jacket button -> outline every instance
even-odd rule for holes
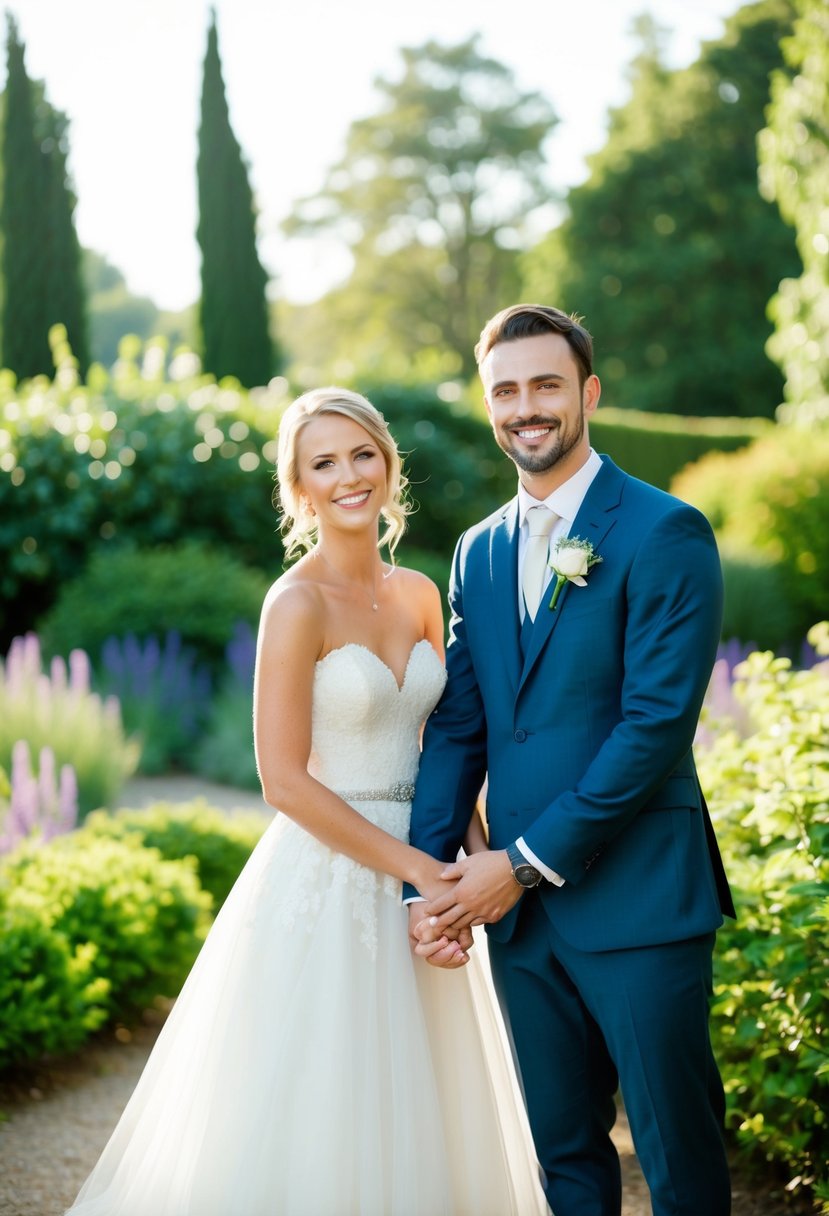
[[[514,738],[516,742],[521,743],[525,741],[527,737],[527,733],[523,728],[518,728],[514,733]]]

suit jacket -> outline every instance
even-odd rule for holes
[[[690,748],[721,632],[722,580],[715,540],[706,519],[692,507],[628,475],[603,456],[603,466],[592,483],[569,533],[589,540],[603,560],[589,571],[585,588],[566,584],[553,611],[546,592],[524,655],[520,643],[517,572],[518,515],[516,499],[462,535],[455,553],[450,591],[451,618],[446,691],[428,722],[412,814],[411,842],[439,858],[455,857],[485,776],[489,776],[486,807],[492,848],[503,848],[521,835],[534,854],[566,880],[560,889],[544,881],[537,893],[560,934],[576,948],[594,952],[682,940],[712,931],[734,909]],[[510,937],[519,908],[488,930],[501,941]]]

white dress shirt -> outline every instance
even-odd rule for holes
[[[519,531],[518,556],[519,617],[523,623],[525,608],[521,591],[521,571],[529,533],[526,517],[531,508],[543,505],[558,516],[550,534],[550,547],[551,551],[558,539],[568,536],[573,522],[591,484],[602,466],[601,457],[591,448],[588,460],[576,473],[543,500],[539,500],[531,496],[520,481],[518,489]],[[558,886],[563,886],[565,880],[541,861],[528,847],[521,836],[516,840],[516,846],[529,862],[537,868],[547,880]],[[552,577],[552,571],[547,569],[542,595]]]

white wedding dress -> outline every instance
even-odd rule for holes
[[[399,882],[333,852],[284,815],[275,816],[222,908],[119,1123],[72,1209],[72,1216],[502,1216],[547,1213],[528,1132],[502,1042],[502,1035],[479,959],[456,971],[441,971],[411,956]],[[439,697],[446,675],[433,647],[423,640],[412,649],[402,687],[372,650],[349,643],[318,662],[314,685],[312,774],[389,832],[406,839],[421,724]]]

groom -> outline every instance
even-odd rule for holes
[[[551,307],[520,305],[501,311],[484,327],[476,353],[495,440],[519,471],[518,496],[460,537],[453,565],[447,688],[426,729],[411,823],[411,843],[437,857],[455,859],[474,803],[486,776],[490,851],[471,854],[444,871],[456,884],[449,894],[411,910],[413,933],[487,922],[494,981],[515,1049],[535,1143],[554,1216],[620,1216],[621,1188],[618,1157],[611,1140],[617,1084],[621,1088],[639,1160],[650,1189],[654,1216],[727,1216],[731,1192],[722,1136],[723,1091],[709,1041],[708,1009],[715,930],[734,909],[690,749],[720,635],[722,582],[716,546],[708,523],[695,509],[625,473],[590,448],[587,425],[599,402],[600,383],[592,371],[592,338],[576,320]]]

